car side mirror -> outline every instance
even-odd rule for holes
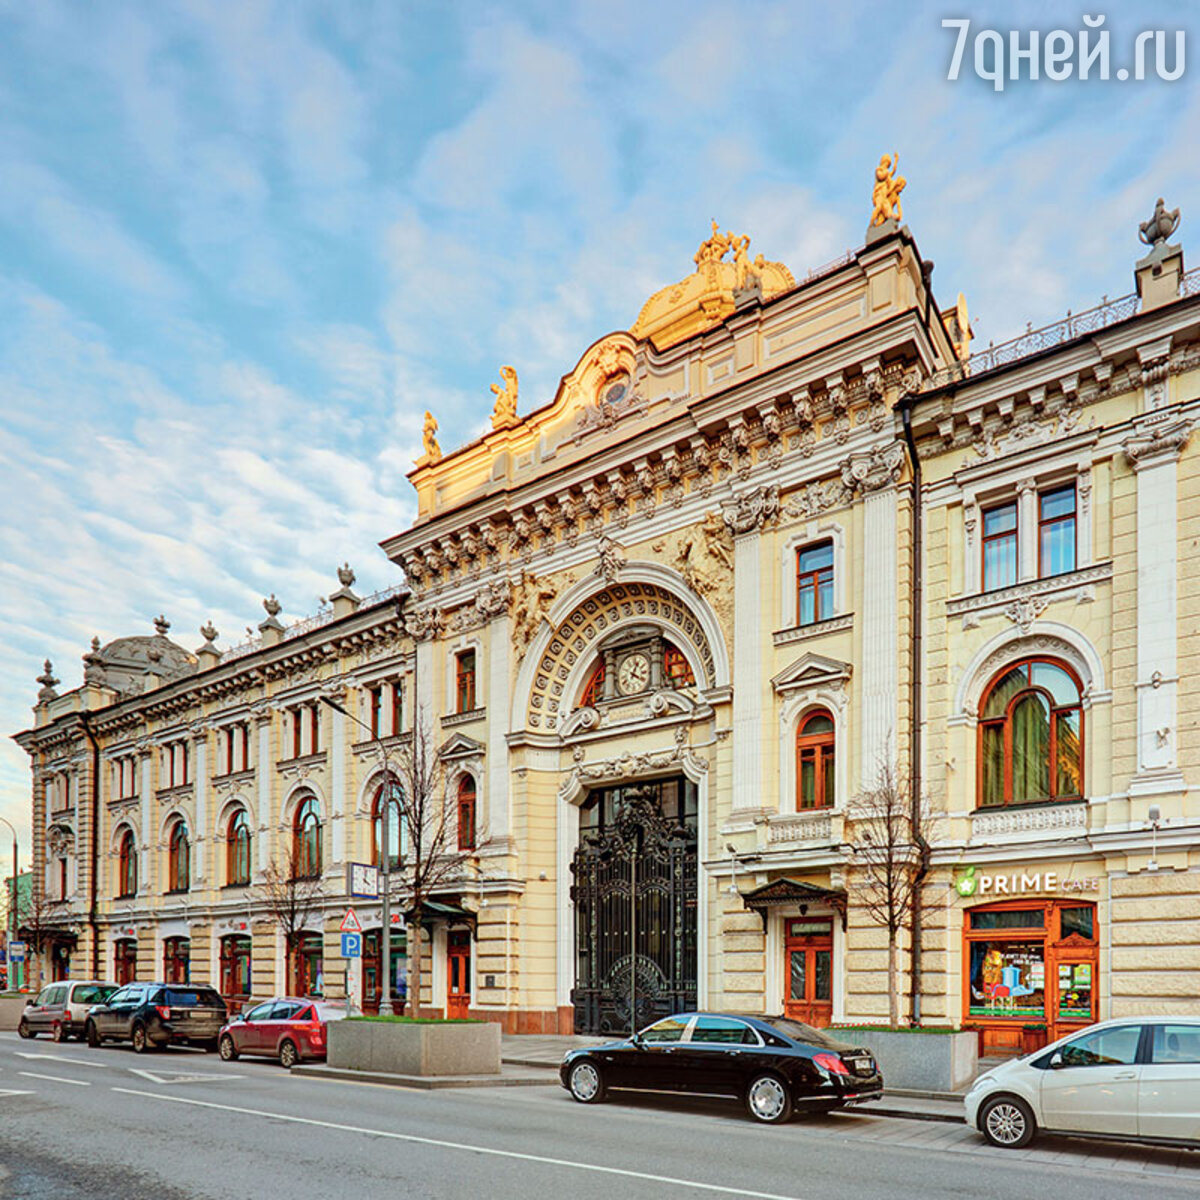
[[[634,1032],[631,1036],[630,1040],[632,1045],[637,1048],[642,1048],[644,1043],[643,1042],[642,1034],[639,1032]]]
[[[1062,1055],[1060,1051],[1055,1051],[1049,1060],[1048,1067],[1053,1070],[1062,1069],[1065,1065]]]

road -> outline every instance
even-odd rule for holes
[[[556,1195],[581,1200],[744,1197],[753,1200],[962,1200],[963,1195],[1000,1200],[1052,1194],[1055,1200],[1129,1200],[1130,1195],[1195,1196],[1200,1188],[1200,1154],[1049,1138],[1019,1153],[991,1150],[967,1127],[847,1112],[795,1122],[781,1128],[754,1125],[738,1108],[707,1101],[633,1097],[593,1107],[578,1106],[558,1086],[420,1091],[290,1076],[276,1065],[246,1061],[224,1065],[214,1056],[180,1049],[138,1057],[126,1048],[21,1041],[13,1034],[0,1034],[0,1197],[27,1200],[326,1200],[330,1197],[448,1200],[483,1194],[491,1200],[533,1200]]]

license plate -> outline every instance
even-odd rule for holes
[[[870,1073],[873,1067],[872,1059],[867,1058],[858,1058],[853,1060],[853,1065],[856,1071],[860,1073]]]

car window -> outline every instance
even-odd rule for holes
[[[243,1019],[247,1021],[261,1021],[266,1019],[270,1011],[273,1006],[272,1002],[264,1002],[242,1013]]]
[[[1151,1062],[1157,1064],[1181,1063],[1200,1064],[1200,1025],[1166,1024],[1153,1026],[1153,1039],[1151,1053]]]
[[[53,990],[52,988],[48,987],[38,993],[33,1003],[38,1006],[46,1005],[50,1002],[49,998]]]
[[[757,1044],[758,1040],[752,1029],[743,1022],[735,1019],[716,1016],[699,1016],[688,1039],[693,1043],[718,1044]]]
[[[670,1043],[680,1041],[690,1020],[690,1016],[685,1015],[664,1019],[642,1031],[641,1038],[645,1043]]]
[[[349,1014],[348,1008],[331,1005],[318,1005],[316,1011],[320,1020],[324,1022],[335,1021],[345,1019]]]
[[[82,1004],[96,1004],[104,1002],[116,990],[110,985],[80,984],[75,986],[71,998],[71,1003]]]
[[[313,1010],[311,1007],[307,1007],[293,1015],[293,1019],[303,1022],[313,1020]]]
[[[218,994],[211,989],[199,988],[173,988],[166,990],[163,1003],[178,1007],[217,1006],[222,1003]]]
[[[1135,1063],[1141,1031],[1140,1024],[1107,1028],[1084,1034],[1060,1047],[1063,1066],[1131,1065]]]
[[[302,1006],[297,1002],[277,1002],[273,1007],[270,1015],[268,1019],[274,1021],[279,1021],[291,1019],[295,1016]]]
[[[139,989],[127,986],[117,990],[113,995],[109,997],[107,1003],[113,1005],[120,1004],[130,1000]]]

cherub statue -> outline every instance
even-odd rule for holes
[[[423,432],[423,439],[424,457],[429,464],[435,464],[440,461],[442,454],[436,436],[439,424],[430,411],[426,411],[424,419]]]
[[[492,419],[493,429],[497,430],[509,427],[517,423],[518,381],[517,371],[511,366],[501,366],[500,371],[501,378],[505,381],[503,387],[497,384],[490,385],[490,389],[496,398]]]
[[[875,226],[882,225],[892,218],[898,221],[903,220],[900,202],[900,194],[906,186],[906,180],[894,174],[898,168],[898,153],[890,156],[884,153],[875,171],[875,182],[872,194],[873,210],[870,225]]]
[[[1181,219],[1179,207],[1168,213],[1165,209],[1164,199],[1159,197],[1153,215],[1149,220],[1139,224],[1139,238],[1145,245],[1158,246],[1172,236],[1178,227]]]
[[[697,266],[701,268],[708,264],[720,261],[728,251],[730,247],[730,235],[721,235],[718,222],[714,219],[712,223],[712,235],[701,244],[693,258]]]

